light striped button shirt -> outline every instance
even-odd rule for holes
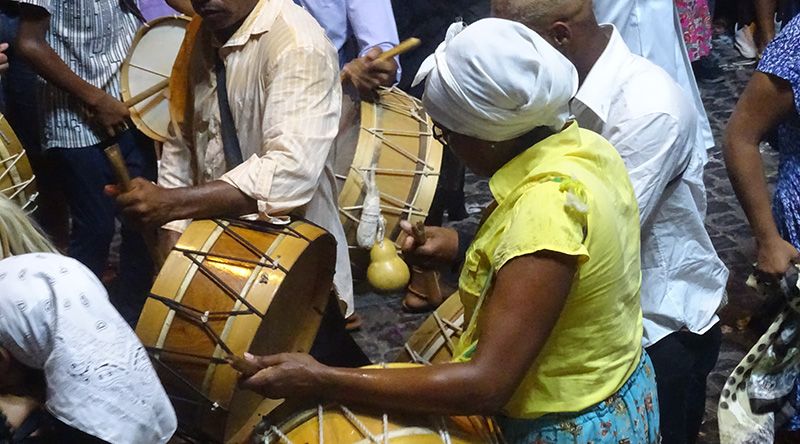
[[[51,18],[47,41],[73,72],[87,82],[104,90],[113,97],[120,98],[120,69],[130,47],[134,35],[140,23],[133,13],[123,10],[119,0],[18,0],[18,1],[43,8],[50,14]],[[87,107],[77,98],[49,83],[42,82],[39,97],[44,126],[42,141],[44,148],[76,148],[94,145],[107,138],[106,132],[91,121]]]
[[[226,67],[228,97],[244,160],[242,164],[228,171],[224,155],[214,70],[216,45],[210,31],[204,27],[199,30],[189,63],[189,88],[193,96],[189,118],[164,145],[159,174],[159,185],[170,188],[199,185],[215,180],[223,180],[257,201],[260,212],[267,215],[298,214],[330,232],[337,239],[337,257],[334,287],[351,314],[353,307],[352,281],[346,237],[339,218],[331,146],[338,131],[341,106],[341,93],[337,54],[321,28],[309,14],[290,0],[260,0],[240,28],[218,51]],[[178,221],[166,225],[167,230],[184,231],[188,221]]]

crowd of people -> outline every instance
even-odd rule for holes
[[[36,223],[10,200],[0,196],[0,414],[0,442],[168,443],[179,426],[173,407],[133,329],[163,257],[194,218],[303,218],[323,228],[337,240],[333,290],[310,354],[247,355],[233,364],[241,373],[240,386],[272,399],[292,397],[358,404],[372,409],[456,416],[494,416],[506,442],[518,443],[695,443],[705,414],[706,379],[716,364],[722,337],[718,312],[724,305],[729,274],[705,230],[706,196],[703,173],[714,140],[695,78],[699,62],[710,53],[710,1],[492,0],[492,18],[451,25],[445,39],[423,63],[413,82],[423,86],[422,104],[433,122],[432,135],[475,175],[487,177],[492,199],[473,238],[432,223],[421,239],[404,223],[403,257],[423,274],[458,265],[458,296],[465,309],[465,322],[450,363],[413,368],[363,369],[370,361],[347,331],[357,324],[349,252],[337,205],[337,178],[346,148],[342,135],[354,124],[360,101],[377,101],[377,90],[398,84],[402,73],[400,59],[379,57],[400,43],[390,0],[285,0],[13,0],[2,4],[0,59],[7,116],[36,169],[41,194]],[[757,272],[765,282],[780,279],[800,258],[800,157],[800,18],[795,18],[769,43],[759,44],[760,63],[732,116],[722,145],[729,174],[757,242]],[[194,17],[169,94],[183,104],[157,157],[154,142],[133,126],[121,95],[120,71],[135,34],[147,19],[178,12]],[[769,437],[800,429],[800,365],[798,357],[789,368],[792,392],[782,398],[783,420],[769,422]],[[782,156],[774,197],[770,197],[758,146],[769,139]],[[121,188],[103,149],[117,143],[133,181]],[[442,301],[410,290],[405,303],[415,311],[433,309]],[[118,276],[108,280],[109,250],[117,229],[121,235]],[[733,442],[759,442],[721,430]]]

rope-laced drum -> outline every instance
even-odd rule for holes
[[[152,139],[162,142],[167,138],[170,119],[168,84],[174,64],[185,35],[189,19],[181,16],[159,18],[149,22],[138,31],[134,38],[128,56],[121,67],[121,94],[126,104],[144,95],[144,99],[130,107],[131,118],[138,129]]]
[[[226,362],[229,355],[241,356],[246,352],[262,355],[284,352],[308,352],[315,337],[331,291],[335,262],[335,239],[321,228],[299,219],[284,226],[237,220],[200,220],[192,223],[172,250],[156,280],[135,331],[147,349],[178,414],[181,432],[204,442],[243,442],[264,415],[280,403],[237,388],[238,373]]]
[[[404,345],[404,350],[400,352],[397,360],[401,362],[412,362],[422,364],[446,363],[452,361],[455,345],[464,330],[464,309],[457,291],[449,297],[424,321],[420,327],[409,339]]]
[[[10,199],[16,202],[25,211],[32,214],[36,209],[36,199],[38,195],[36,191],[35,176],[23,147],[13,130],[4,116],[0,115],[0,192]]]
[[[432,135],[432,122],[423,109],[420,101],[396,88],[379,90],[379,100],[374,104],[363,102],[361,106],[361,124],[354,156],[348,173],[337,175],[340,189],[339,202],[341,218],[351,250],[351,257],[357,262],[365,263],[367,250],[358,249],[356,234],[362,213],[368,177],[373,173],[375,182],[380,193],[380,213],[386,221],[385,232],[387,238],[396,241],[400,233],[399,222],[405,218],[413,223],[425,220],[432,202],[439,176],[442,156],[442,146]],[[344,158],[349,158],[346,153],[336,153]]]
[[[364,409],[352,409],[344,405],[320,405],[315,409],[307,410],[293,416],[279,425],[264,424],[263,443],[300,444],[318,443],[323,444],[386,444],[457,444],[480,443],[502,443],[503,438],[497,424],[490,418],[480,416],[454,417],[380,413],[370,412]],[[384,364],[384,368],[399,368],[413,366],[408,364]]]

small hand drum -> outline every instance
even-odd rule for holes
[[[38,195],[36,191],[35,176],[21,143],[6,119],[0,114],[0,192],[16,203],[25,211],[30,214],[36,210],[36,199]]]
[[[331,235],[315,225],[298,219],[285,226],[235,220],[199,220],[192,223],[172,250],[156,280],[135,331],[147,349],[177,412],[180,432],[204,442],[243,441],[264,415],[281,402],[266,400],[252,392],[238,390],[238,374],[225,360],[230,355],[241,356],[246,352],[262,355],[284,352],[307,352],[312,344],[331,293],[335,262],[335,241]]]
[[[364,182],[364,174],[374,171],[381,198],[381,212],[386,221],[386,237],[395,242],[400,234],[399,221],[406,219],[413,224],[426,218],[432,202],[438,181],[444,147],[432,136],[432,122],[423,109],[420,101],[396,88],[380,90],[378,103],[361,102],[361,125],[356,146],[345,141],[337,157],[337,163],[345,162],[351,166],[347,174],[336,174],[340,189],[339,208],[355,268],[365,268],[368,263],[368,251],[357,247],[356,235],[366,190]],[[350,131],[346,121],[340,127],[340,137],[351,139],[350,135],[341,134]]]
[[[430,364],[451,362],[453,358],[454,347],[463,332],[465,320],[464,309],[457,291],[449,297],[433,312],[411,336],[404,345],[404,350],[400,352],[397,361],[402,362],[412,362],[422,364]]]

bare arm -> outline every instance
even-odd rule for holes
[[[17,50],[31,65],[36,72],[48,82],[74,96],[84,103],[94,115],[98,123],[110,134],[114,134],[121,130],[125,120],[130,115],[128,109],[117,99],[109,95],[101,89],[85,81],[71,70],[46,41],[46,35],[50,26],[50,14],[44,9],[37,6],[20,3],[21,17],[17,39]]]
[[[759,145],[767,133],[795,112],[791,86],[786,81],[760,72],[756,72],[743,93],[732,116],[725,134],[723,152],[729,176],[735,192],[746,214],[757,243],[759,269],[769,274],[779,275],[784,273],[789,266],[791,260],[797,257],[797,251],[780,236],[772,215],[769,192],[763,170],[763,163],[759,149]]]
[[[435,414],[494,414],[506,404],[542,349],[563,309],[577,268],[577,261],[575,257],[545,251],[511,260],[499,271],[494,288],[480,319],[482,325],[478,348],[472,360],[467,363],[439,365],[421,368],[376,370],[333,368],[322,366],[306,355],[287,354],[256,358],[264,369],[245,381],[244,385],[271,397],[322,395],[326,399],[375,407]]]

